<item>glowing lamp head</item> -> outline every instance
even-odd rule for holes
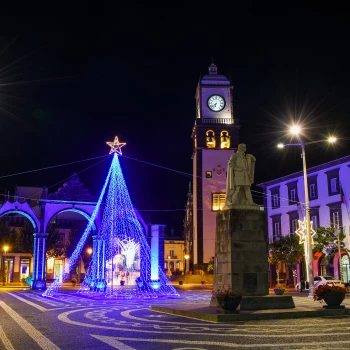
[[[189,255],[187,254],[184,256],[187,261],[189,259]]]
[[[290,129],[290,132],[294,135],[298,135],[300,133],[301,129],[301,127],[297,125],[293,125]]]
[[[4,246],[4,248],[3,248],[5,252],[7,252],[9,248],[8,246]]]
[[[284,144],[280,143],[276,146],[281,149],[284,148]]]
[[[87,252],[90,256],[92,253],[92,248],[88,248],[87,251]]]
[[[328,142],[331,143],[335,143],[337,140],[337,138],[333,136],[331,136],[328,138]]]

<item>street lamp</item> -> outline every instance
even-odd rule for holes
[[[306,215],[305,219],[306,223],[306,247],[305,256],[307,271],[307,279],[309,282],[309,297],[313,297],[314,289],[314,278],[313,261],[312,244],[312,240],[310,220],[310,208],[308,186],[307,171],[306,162],[305,145],[321,142],[327,141],[330,143],[336,142],[336,138],[332,136],[325,140],[321,140],[304,143],[300,135],[302,128],[298,125],[294,125],[290,128],[290,132],[295,136],[296,136],[299,142],[290,144],[283,144],[281,143],[276,146],[279,148],[283,148],[286,146],[300,146],[302,151],[303,167],[303,174],[305,197],[305,211]]]
[[[185,274],[186,274],[187,264],[187,260],[189,259],[189,255],[187,254],[185,254],[184,258],[185,258],[184,273]]]
[[[4,271],[3,282],[3,286],[5,286],[5,284],[7,281],[6,265],[6,254],[9,248],[8,246],[4,246]]]

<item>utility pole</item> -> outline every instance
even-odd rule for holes
[[[344,281],[343,280],[343,269],[341,255],[341,250],[340,233],[340,229],[339,225],[336,226],[337,238],[338,252],[339,260],[338,258],[339,264],[339,272],[340,280]]]

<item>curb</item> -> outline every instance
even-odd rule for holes
[[[237,310],[236,313],[226,313],[222,309],[218,310],[215,308],[206,306],[201,308],[190,310],[177,309],[160,306],[151,306],[151,310],[154,311],[197,319],[206,321],[217,322],[229,322],[242,321],[259,320],[282,319],[316,317],[342,316],[346,315],[350,315],[350,308],[338,309],[298,310],[293,309],[293,311],[270,310],[248,311],[241,311]]]

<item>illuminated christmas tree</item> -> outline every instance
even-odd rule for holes
[[[95,209],[81,238],[67,265],[64,270],[63,276],[59,276],[48,290],[42,295],[51,296],[56,292],[78,260],[97,214],[100,209],[102,201],[107,190],[101,225],[98,234],[94,237],[93,256],[80,292],[105,292],[106,296],[119,298],[148,297],[156,297],[160,295],[178,295],[161,268],[158,264],[158,243],[151,249],[146,238],[146,233],[138,220],[129,195],[117,155],[122,153],[120,148],[126,144],[119,142],[117,136],[113,142],[106,142],[111,148],[110,152],[114,157]]]

